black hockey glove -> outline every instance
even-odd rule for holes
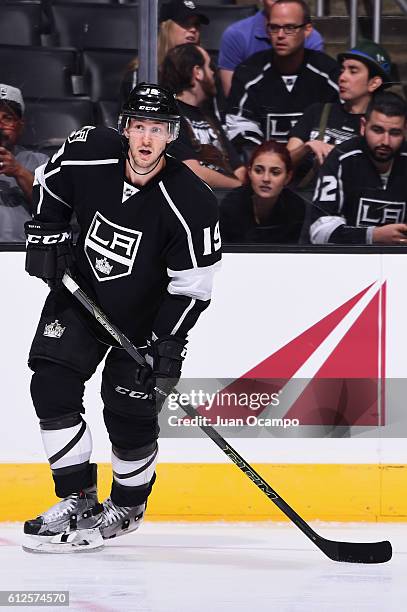
[[[182,363],[186,354],[186,340],[182,338],[170,335],[158,339],[150,344],[146,358],[147,362],[146,366],[139,368],[136,374],[136,379],[138,383],[144,385],[147,391],[155,400],[158,411],[160,411],[167,396],[178,381],[181,375]]]
[[[73,260],[71,248],[71,240],[72,234],[70,226],[65,223],[48,223],[31,220],[25,223],[25,231],[27,238],[27,247],[25,269],[29,275],[44,279],[52,290],[59,289],[62,285],[62,278],[67,268],[72,264]]]

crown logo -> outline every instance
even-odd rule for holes
[[[47,337],[54,338],[60,338],[64,332],[66,328],[61,325],[58,320],[55,320],[55,321],[47,325],[45,325],[45,327],[43,335]]]
[[[106,257],[105,257],[101,259],[96,259],[96,261],[95,266],[98,271],[104,274],[109,275],[113,269],[113,265],[109,264],[109,263]]]

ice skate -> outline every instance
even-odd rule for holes
[[[109,496],[103,503],[103,511],[100,529],[103,539],[109,539],[132,532],[138,529],[142,521],[144,515],[146,504],[131,507],[117,506]]]
[[[26,521],[24,525],[25,537],[22,548],[28,552],[51,553],[81,552],[103,547],[103,541],[98,528],[101,519],[103,507],[98,503],[96,491],[92,489],[91,491],[82,491],[78,493],[74,493],[62,500],[34,519]]]

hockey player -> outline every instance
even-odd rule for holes
[[[407,244],[407,145],[405,141],[405,133],[407,122],[407,104],[400,96],[389,92],[379,92],[372,99],[362,120],[362,136],[350,139],[334,148],[321,168],[315,190],[310,231],[311,242],[318,244],[332,243],[353,244]]]
[[[132,91],[120,117],[120,133],[109,128],[87,126],[71,134],[49,163],[38,170],[35,183],[36,211],[33,221],[26,224],[27,240],[26,268],[29,274],[45,279],[54,290],[48,295],[29,355],[29,364],[33,371],[31,393],[57,494],[62,500],[38,517],[25,523],[25,549],[43,552],[79,551],[102,546],[103,540],[135,530],[141,522],[154,481],[157,458],[158,414],[163,399],[155,396],[155,380],[160,377],[160,388],[171,389],[180,376],[188,333],[210,301],[213,276],[220,259],[220,240],[216,200],[210,189],[183,164],[166,155],[166,147],[178,136],[180,116],[173,94],[154,84],[141,84]],[[112,445],[113,480],[110,497],[102,504],[97,503],[96,466],[90,462],[92,443],[89,427],[84,420],[82,400],[85,384],[104,358],[101,394],[104,420]],[[80,283],[111,319],[144,353],[150,365],[140,369],[124,350],[106,345],[107,340],[61,285],[61,278],[68,264]],[[71,259],[69,220],[75,212],[81,231]]]

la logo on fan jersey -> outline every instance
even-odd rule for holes
[[[140,231],[120,226],[110,221],[98,212],[96,212],[87,234],[85,241],[84,248],[87,258],[96,277],[99,282],[117,279],[131,274],[142,234]]]
[[[280,113],[268,112],[266,116],[266,136],[267,140],[272,139],[282,142],[287,142],[290,130],[297,122],[302,115],[302,112],[284,113]]]
[[[359,227],[379,226],[389,224],[404,223],[406,218],[406,202],[399,202],[374,199],[362,197],[359,202],[356,224]]]

